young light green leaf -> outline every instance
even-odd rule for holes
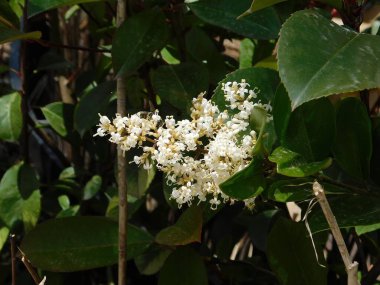
[[[319,264],[315,256],[315,248],[313,248],[312,241],[309,237],[304,223],[297,223],[281,217],[275,223],[268,237],[267,255],[270,266],[277,276],[283,285],[302,285],[306,284],[311,285],[327,285],[327,270]]]
[[[4,226],[0,226],[0,251],[1,251],[4,245],[9,238],[9,228],[8,228]]]
[[[162,269],[161,269],[158,281],[158,285],[206,285],[208,284],[208,279],[206,269],[201,257],[192,249],[188,247],[178,247],[167,259]]]
[[[154,8],[128,18],[117,30],[114,37],[112,48],[112,57],[114,69],[119,76],[128,73],[134,72],[146,61],[151,57],[154,51],[160,50],[164,47],[169,36],[169,29],[165,20],[165,16],[158,7]]]
[[[8,169],[2,178],[0,184],[0,219],[5,223],[7,227],[12,228],[17,221],[23,221],[26,231],[29,231],[37,222],[41,209],[40,192],[38,188],[38,184],[35,183],[36,179],[33,169],[23,163],[19,163]],[[28,184],[35,189],[24,189],[25,191],[20,190]],[[21,193],[23,193],[26,197],[24,198]],[[19,182],[23,179],[23,183]],[[28,174],[25,172],[29,172],[33,171]]]
[[[50,220],[39,225],[33,230],[26,235],[21,245],[21,249],[26,255],[33,265],[41,269],[56,272],[69,272],[78,271],[115,264],[118,258],[118,225],[115,221],[102,217],[86,216],[88,217],[70,217]],[[145,251],[152,241],[152,237],[142,230],[134,226],[128,225],[128,238],[127,249],[129,258],[133,258]]]
[[[314,99],[330,95],[373,88],[380,86],[380,72],[377,67],[380,63],[380,37],[356,32],[340,26],[330,21],[316,11],[308,9],[296,12],[286,21],[281,30],[278,46],[278,60],[280,76],[288,92],[294,109],[304,103]]]
[[[332,163],[332,159],[328,158],[321,161],[313,162],[307,162],[301,155],[283,147],[277,147],[269,157],[269,160],[277,164],[277,172],[280,174],[291,177],[304,177],[309,176],[329,167]]]
[[[239,63],[239,69],[249,68],[252,67],[252,62],[254,51],[254,44],[251,39],[247,38],[243,39],[240,44]]]
[[[63,137],[66,137],[73,129],[73,125],[74,105],[70,104],[66,104],[61,102],[56,102],[47,105],[41,109],[45,117],[48,121],[50,125],[57,133]]]
[[[255,157],[252,161],[247,167],[240,171],[236,173],[227,180],[221,184],[219,186],[222,192],[228,196],[237,199],[242,200],[253,197],[258,196],[265,188],[265,179],[263,175],[262,159]]]
[[[7,140],[12,142],[17,141],[20,135],[22,127],[21,99],[21,97],[19,93],[16,92],[6,95],[0,97],[0,106],[2,106],[0,110],[0,139]]]
[[[160,231],[157,235],[155,239],[157,243],[170,246],[177,245],[184,245],[192,243],[201,241],[202,221],[202,210],[198,207],[194,206],[189,208],[182,214],[178,220],[175,225],[166,228]]]
[[[237,18],[250,4],[252,0],[241,0],[237,1],[223,0],[209,0],[207,1],[199,1],[187,4],[196,15],[207,23],[221,27],[246,37],[258,39],[273,39],[278,37],[278,32],[281,25],[280,19],[273,8],[264,9],[248,16],[238,20]]]
[[[370,163],[372,152],[372,137],[371,122],[365,107],[363,103],[356,98],[347,98],[342,101],[338,107],[336,117],[337,132],[333,146],[334,157],[342,169],[352,176],[359,179],[367,179],[370,172]]]
[[[86,184],[83,191],[83,200],[88,200],[92,198],[98,193],[101,188],[102,184],[102,177],[98,175],[94,175]]]

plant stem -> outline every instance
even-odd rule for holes
[[[27,94],[28,96],[27,75],[27,70],[26,66],[28,62],[27,59],[27,44],[26,40],[21,42],[20,57],[20,70],[21,92],[22,96],[21,100],[22,120],[22,126],[20,143],[21,147],[21,153],[25,163],[29,163],[29,150],[28,127],[28,101]],[[23,8],[22,31],[24,32],[28,32],[28,8],[29,0],[25,0]]]
[[[11,251],[11,259],[12,281],[12,285],[16,285],[16,250],[15,235],[13,234],[10,235]]]
[[[51,42],[39,39],[35,40],[30,40],[37,43],[43,46],[48,47],[53,47],[81,51],[93,52],[100,53],[109,53],[112,51],[105,49],[95,48],[91,48],[80,46],[74,46],[56,43]]]
[[[119,201],[119,248],[118,271],[118,285],[125,285],[127,278],[126,266],[127,256],[126,248],[127,240],[127,192],[126,169],[126,160],[120,147],[118,147],[117,154],[118,176],[117,174]],[[117,112],[122,116],[126,116],[126,81],[124,76],[120,76],[117,80]],[[118,0],[117,5],[116,24],[118,28],[126,20],[126,0]]]
[[[340,230],[335,217],[327,200],[326,196],[322,187],[316,180],[313,184],[313,192],[319,203],[321,207],[337,245],[345,266],[348,277],[348,285],[359,285],[358,276],[357,277],[358,269],[358,262],[351,262],[349,253]]]

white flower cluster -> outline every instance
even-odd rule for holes
[[[135,156],[133,162],[149,169],[154,162],[158,170],[165,172],[168,185],[174,186],[171,196],[180,206],[185,203],[190,205],[196,197],[200,201],[206,201],[208,196],[211,208],[215,209],[222,201],[227,202],[232,200],[221,192],[219,185],[234,174],[247,166],[252,159],[251,151],[256,142],[256,133],[249,130],[249,117],[253,108],[257,105],[269,110],[271,106],[251,102],[256,96],[255,90],[249,90],[249,84],[243,80],[239,82],[228,82],[222,87],[227,105],[233,112],[222,111],[212,102],[204,98],[204,93],[193,99],[191,111],[191,120],[183,120],[177,121],[172,117],[161,118],[158,111],[151,113],[141,112],[128,117],[122,117],[118,114],[112,122],[105,116],[101,116],[98,130],[96,135],[103,136],[110,135],[109,141],[118,144],[122,150],[127,151],[134,147],[142,150],[141,156]],[[247,205],[252,205],[252,199],[247,199]]]

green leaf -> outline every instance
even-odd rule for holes
[[[291,177],[304,177],[312,175],[330,166],[332,162],[331,158],[328,158],[321,161],[313,162],[307,162],[301,155],[283,147],[277,147],[269,157],[270,161],[277,163],[277,172],[280,174]]]
[[[241,69],[237,70],[227,75],[225,79],[220,82],[214,92],[212,99],[218,106],[221,111],[227,109],[223,91],[222,86],[223,83],[236,81],[240,83],[242,79],[245,79],[247,83],[249,83],[251,89],[257,88],[259,91],[255,100],[261,100],[262,103],[266,104],[271,102],[274,98],[277,87],[280,82],[279,77],[277,72],[273,70],[264,68],[259,68],[251,67],[253,68]]]
[[[271,184],[268,190],[268,198],[276,201],[281,202],[302,201],[308,199],[312,194],[312,190],[313,180],[305,178],[295,178],[297,179],[281,180],[277,181]]]
[[[101,84],[96,87],[86,94],[82,96],[80,102],[76,105],[74,113],[74,125],[76,130],[82,135],[88,130],[92,127],[96,125],[99,119],[99,113],[103,113],[106,109],[115,89],[115,83],[109,81]]]
[[[250,5],[249,9],[239,16],[238,19],[240,19],[253,13],[260,10],[274,5],[281,2],[288,1],[286,0],[252,0],[251,7]]]
[[[102,184],[102,177],[98,175],[94,175],[86,184],[84,188],[83,196],[83,200],[88,200],[92,198],[98,193],[101,188]]]
[[[366,232],[372,229],[379,227],[380,221],[380,198],[372,195],[371,196],[365,195],[339,195],[339,197],[333,197],[327,196],[330,206],[340,228],[361,227],[363,229],[361,233]],[[314,209],[309,218],[309,224],[312,232],[315,233],[329,229],[327,222],[320,208],[319,207]]]
[[[281,180],[275,182],[271,184],[268,190],[268,198],[280,202],[302,201],[313,198],[312,190],[312,186],[315,179],[311,178],[297,178],[293,179]],[[347,189],[326,183],[322,183],[326,194],[347,194],[351,192]]]
[[[3,44],[8,42],[17,41],[15,40],[39,39],[41,36],[41,32],[37,31],[30,32],[28,33],[24,33],[17,30],[18,29],[11,28],[5,25],[0,21],[0,44]]]
[[[208,281],[206,269],[201,257],[192,249],[188,247],[179,247],[168,257],[160,273],[158,281],[158,285],[207,285]]]
[[[22,242],[21,249],[26,255],[33,265],[44,270],[58,272],[69,272],[78,271],[115,264],[118,259],[118,224],[112,220],[102,217],[89,217],[70,217],[50,220],[39,225],[26,236]],[[128,257],[131,258],[144,251],[150,244],[152,240],[151,236],[137,227],[132,226],[128,226]]]
[[[212,84],[217,84],[225,75],[228,71],[225,61],[221,53],[218,49],[215,42],[206,32],[201,29],[196,27],[193,27],[186,33],[185,38],[186,50],[189,54],[189,58],[193,59],[198,63],[206,66],[209,72],[209,79]]]
[[[70,104],[66,104],[61,102],[56,102],[47,105],[41,109],[45,117],[48,121],[50,125],[60,136],[65,137],[72,132],[73,128],[74,105]]]
[[[0,251],[1,251],[4,245],[8,239],[9,237],[9,228],[2,226],[0,228]]]
[[[45,12],[48,10],[58,8],[64,6],[72,6],[78,4],[93,2],[103,1],[105,0],[48,0],[50,1],[42,0],[30,0],[28,7],[28,13],[29,17]]]
[[[289,94],[293,109],[308,101],[329,95],[380,87],[380,72],[377,67],[380,63],[380,36],[357,33],[333,23],[317,12],[312,10],[304,10],[295,13],[286,21],[281,30],[278,46],[278,60],[280,76]]]
[[[153,246],[149,249],[143,254],[135,258],[135,262],[136,266],[141,274],[147,275],[151,275],[155,274],[161,269],[165,262],[168,257],[172,251],[171,249],[159,246],[155,245],[157,246]]]
[[[364,105],[361,101],[355,98],[347,98],[342,101],[338,107],[336,117],[336,123],[337,131],[333,147],[334,156],[340,167],[352,176],[359,179],[367,179],[370,172],[370,163],[372,152],[372,137],[371,122]]]
[[[289,120],[291,116],[291,103],[285,88],[283,84],[282,84],[277,88],[273,103],[273,121],[277,136],[279,137],[281,143],[283,143],[283,137],[285,136]]]
[[[192,99],[202,92],[207,91],[208,87],[208,70],[202,65],[191,63],[183,63],[176,65],[164,65],[151,72],[151,79],[154,90],[162,100],[181,110],[182,112],[187,113],[191,105]]]
[[[22,127],[22,122],[21,101],[21,97],[19,93],[16,92],[0,97],[0,106],[2,106],[0,110],[0,139],[7,140],[12,142],[17,141],[20,135]]]
[[[0,1],[0,23],[1,23],[9,27],[17,28],[19,25],[19,19],[12,9],[7,1]]]
[[[68,196],[66,195],[62,195],[58,197],[58,202],[62,210],[65,210],[69,208],[70,206],[70,201]]]
[[[189,208],[182,214],[178,220],[175,225],[167,227],[159,232],[156,237],[156,242],[160,244],[172,246],[175,245],[184,245],[192,243],[201,241],[202,221],[202,210],[198,207],[194,206]]]
[[[335,136],[335,111],[333,106],[327,98],[319,98],[321,99],[311,101],[301,106],[291,113],[283,139],[283,146],[291,150],[300,154],[309,161],[316,161],[324,159],[329,156],[331,147]]]
[[[242,200],[253,197],[257,196],[264,190],[265,186],[265,179],[263,175],[263,168],[262,164],[263,162],[261,158],[255,157],[247,167],[240,171],[236,173],[227,180],[219,185],[220,188],[223,193],[232,198]]]
[[[258,39],[273,39],[278,37],[278,34],[281,24],[280,20],[273,8],[268,8],[252,14],[239,20],[237,18],[250,4],[251,0],[241,0],[237,1],[229,0],[210,0],[206,1],[199,1],[187,4],[194,13],[201,19],[210,24],[221,27],[246,37]]]
[[[79,211],[80,207],[80,205],[73,205],[75,206],[71,206],[66,209],[63,210],[58,213],[56,217],[57,218],[72,217],[77,215]]]
[[[156,173],[156,169],[157,168],[153,167],[149,169],[145,169],[142,167],[138,167],[135,165],[127,165],[127,175],[129,194],[130,195],[136,198],[140,198],[145,195],[145,193],[148,189],[154,178]]]
[[[5,223],[7,227],[12,228],[17,221],[23,221],[25,230],[28,231],[36,225],[41,209],[40,192],[38,188],[37,178],[35,177],[35,173],[33,169],[24,163],[19,163],[8,169],[2,178],[0,184],[0,219]],[[28,185],[35,189],[25,189],[25,185]],[[22,193],[28,197],[23,198]]]
[[[305,225],[302,223],[297,223],[281,217],[277,221],[274,225],[268,237],[267,256],[270,266],[277,276],[282,285],[323,285],[327,284],[327,270],[319,265],[315,255],[315,251],[312,244],[311,238],[309,238]]]
[[[252,62],[254,50],[254,44],[251,39],[245,38],[247,39],[242,40],[240,44],[239,63],[239,69],[249,68],[252,67]]]
[[[165,21],[165,16],[159,8],[154,8],[128,18],[117,30],[114,37],[112,48],[112,55],[114,70],[119,75],[136,71],[144,62],[151,58],[153,51],[160,50],[164,47],[169,36],[169,28]]]

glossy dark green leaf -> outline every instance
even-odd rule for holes
[[[297,223],[281,217],[275,223],[268,237],[267,256],[270,266],[277,276],[282,285],[323,285],[327,284],[327,270],[318,263],[312,243],[304,223]]]
[[[316,161],[324,159],[330,155],[330,151],[335,135],[335,109],[327,98],[322,98],[320,99],[311,101],[299,107],[290,114],[290,116],[283,139],[283,146],[291,150],[300,154],[309,161]]]
[[[159,232],[156,237],[156,242],[160,244],[172,246],[175,245],[184,245],[192,243],[201,241],[202,223],[202,212],[200,207],[194,206],[189,208],[182,214],[178,220],[174,225],[164,229]]]
[[[103,113],[107,108],[110,99],[115,89],[115,82],[105,82],[99,85],[86,94],[82,96],[80,102],[76,105],[74,115],[74,126],[77,131],[82,135],[89,129],[97,124],[99,120],[99,113]]]
[[[24,165],[23,163],[19,163],[8,169],[2,178],[0,184],[0,219],[10,228],[18,221],[22,221],[27,231],[34,227],[39,217],[41,208],[40,193],[37,180],[34,170],[29,166]]]
[[[321,161],[313,162],[307,162],[301,155],[283,147],[277,147],[269,157],[269,160],[277,164],[277,172],[280,174],[291,177],[304,177],[309,176],[318,172],[330,166],[332,162],[331,158],[328,158]]]
[[[17,141],[20,135],[22,127],[21,99],[20,94],[15,92],[10,94],[6,95],[0,97],[0,106],[2,106],[0,109],[0,139],[11,141]]]
[[[188,247],[179,247],[168,257],[160,273],[158,281],[158,285],[207,285],[208,281],[206,269],[202,259],[194,250]]]
[[[47,11],[48,10],[58,8],[64,6],[72,6],[78,4],[87,3],[91,2],[104,1],[105,0],[48,0],[50,1],[42,0],[30,0],[28,7],[28,14],[30,17]]]
[[[286,0],[253,0],[249,9],[239,16],[238,19],[240,19],[262,9],[269,7],[281,2],[288,1]]]
[[[336,123],[337,131],[333,147],[334,157],[342,169],[352,176],[359,179],[367,179],[370,172],[370,163],[372,152],[372,137],[371,122],[365,107],[361,101],[355,98],[347,98],[342,101],[338,107],[336,117]]]
[[[281,142],[283,142],[283,138],[285,135],[290,117],[291,115],[291,103],[285,88],[283,84],[281,84],[276,91],[275,97],[273,103],[273,121],[277,136],[278,136]]]
[[[158,246],[153,246],[149,249],[143,254],[135,258],[135,262],[136,266],[141,274],[147,275],[151,275],[155,274],[161,269],[165,262],[168,257],[172,251],[170,248]]]
[[[39,39],[41,36],[41,32],[37,31],[30,32],[26,33],[21,32],[18,30],[14,28],[9,27],[5,25],[0,21],[0,44],[3,44],[8,42],[12,42],[18,40]]]
[[[371,162],[371,179],[377,183],[379,186],[380,184],[380,148],[378,147],[373,147],[373,152]],[[372,133],[373,143],[372,141],[373,146],[377,146],[380,145],[380,117],[376,118],[372,118]]]
[[[114,69],[117,74],[120,75],[136,71],[144,62],[151,58],[154,51],[160,50],[164,47],[169,36],[169,29],[166,23],[164,15],[159,8],[154,8],[128,18],[117,30],[113,40],[112,51],[112,57]]]
[[[98,175],[94,175],[86,184],[83,191],[83,200],[88,200],[92,198],[98,193],[101,188],[102,184],[102,177]]]
[[[268,198],[280,202],[302,201],[305,200],[313,198],[312,190],[312,186],[315,179],[313,178],[297,178],[293,179],[279,180],[271,184],[268,190]],[[341,187],[337,186],[327,183],[322,183],[326,194],[336,194],[334,195],[343,194],[349,194],[351,190]]]
[[[201,19],[210,24],[221,27],[246,37],[260,39],[273,39],[278,37],[278,34],[281,23],[279,18],[273,8],[267,8],[238,20],[237,17],[242,13],[250,6],[251,2],[250,0],[242,0],[238,1],[230,0],[208,0],[206,1],[199,1],[187,4],[191,10]]]
[[[74,105],[70,104],[66,104],[61,102],[56,102],[47,105],[41,109],[45,117],[51,126],[57,133],[63,137],[66,137],[73,129],[73,127]]]
[[[151,73],[151,79],[153,87],[158,96],[164,101],[179,109],[185,113],[189,111],[192,99],[202,92],[208,91],[208,71],[203,65],[191,63],[182,63],[184,64],[172,65],[163,65]]]
[[[115,221],[102,217],[89,217],[70,217],[50,220],[39,225],[26,236],[22,242],[21,249],[26,255],[33,265],[41,269],[56,272],[66,272],[79,271],[104,266],[111,265],[117,262],[118,256],[118,225]],[[152,240],[151,236],[139,228],[132,226],[128,226],[128,257],[132,258],[141,253],[149,246]]]
[[[260,194],[264,190],[265,186],[265,180],[263,175],[263,171],[262,160],[259,158],[253,158],[252,162],[248,166],[242,170],[236,173],[227,180],[219,185],[220,188],[223,193],[232,198],[242,200],[249,198],[254,197]]]
[[[250,83],[250,88],[258,90],[257,98],[255,101],[261,100],[261,102],[266,104],[272,102],[274,98],[279,81],[279,77],[277,72],[273,70],[264,68],[256,68],[254,67],[250,68],[237,70],[227,75],[225,79],[220,82],[214,92],[212,99],[218,106],[220,110],[226,110],[226,102],[224,97],[224,93],[222,89],[222,84],[227,82],[231,82],[235,81],[240,82],[244,78],[249,85]]]
[[[332,211],[337,220],[338,226],[342,228],[357,227],[359,226],[364,227],[362,233],[371,229],[368,227],[378,227],[380,223],[380,198],[376,196],[358,195],[340,195],[336,197],[327,196]],[[330,229],[320,208],[315,206],[309,218],[309,222],[311,230],[314,233]]]
[[[367,34],[357,33],[333,23],[317,12],[309,9],[294,13],[285,23],[281,29],[278,47],[278,60],[280,76],[288,92],[294,108],[308,101],[329,95],[380,87],[380,72],[377,67],[380,63],[380,37]]]
[[[212,84],[217,84],[225,75],[228,71],[228,69],[224,59],[220,51],[217,47],[215,43],[212,39],[206,32],[201,29],[196,27],[193,27],[186,33],[185,38],[186,50],[189,54],[189,58],[193,59],[198,63],[206,66],[209,72],[209,79]]]

